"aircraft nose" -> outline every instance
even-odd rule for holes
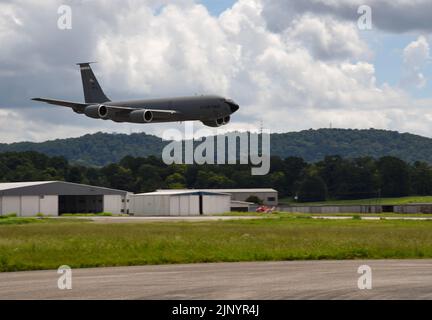
[[[230,106],[232,114],[233,113],[234,113],[239,110],[240,107],[238,106],[240,105],[234,104]]]
[[[240,106],[239,108],[239,105],[232,101],[227,101],[228,106],[229,105],[231,112],[232,113],[234,113],[239,110]]]

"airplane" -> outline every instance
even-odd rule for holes
[[[219,127],[227,124],[230,122],[232,114],[239,110],[239,105],[232,100],[219,96],[214,95],[157,99],[151,99],[127,101],[112,101],[106,96],[94,74],[91,65],[94,62],[77,63],[80,68],[84,94],[85,103],[65,101],[42,98],[33,98],[32,100],[49,104],[71,108],[75,113],[82,114],[95,119],[110,120],[115,122],[144,123],[182,122],[185,121],[200,121],[205,125],[211,127]]]

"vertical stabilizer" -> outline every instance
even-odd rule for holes
[[[80,67],[84,93],[85,103],[102,103],[111,101],[107,97],[103,91],[96,78],[92,70],[90,64],[92,63],[77,63]]]

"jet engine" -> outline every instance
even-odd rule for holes
[[[130,112],[129,117],[131,121],[131,122],[138,123],[149,123],[153,121],[154,117],[153,112],[152,112],[148,110],[136,110],[138,111],[134,111]]]
[[[102,119],[106,120],[111,118],[111,115],[109,110],[106,106],[102,105],[92,105],[85,108],[84,113],[86,116],[97,119]]]
[[[215,120],[202,121],[203,124],[209,127],[220,127],[229,123],[230,121],[230,116],[225,116],[227,117],[217,119]]]

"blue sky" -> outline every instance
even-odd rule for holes
[[[200,2],[206,6],[213,15],[218,15],[228,8],[232,6],[236,1],[234,0],[200,0]]]
[[[371,61],[375,67],[377,80],[378,84],[388,83],[393,86],[398,86],[402,75],[402,71],[403,59],[402,54],[405,47],[413,41],[415,41],[420,34],[409,33],[405,34],[394,34],[381,32],[375,29],[371,31],[364,31],[361,35],[367,42],[373,53],[373,57]],[[216,16],[221,14],[226,9],[231,7],[237,0],[197,0],[207,7],[211,14]],[[432,88],[432,84],[429,80],[424,87],[420,88],[413,87],[403,88],[416,98],[424,98],[431,97]],[[432,75],[432,65],[428,64],[422,71],[424,75],[428,80]]]
[[[417,39],[420,34],[406,33],[408,34],[394,34],[370,31],[368,31],[362,36],[366,40],[373,53],[373,57],[371,62],[374,64],[376,72],[377,80],[379,84],[387,83],[393,86],[398,86],[403,73],[403,51],[406,46]],[[429,80],[423,88],[411,87],[404,87],[404,89],[411,93],[412,96],[418,98],[426,98],[431,96],[432,84]],[[432,66],[429,62],[422,70],[422,72],[427,79],[430,79],[432,75]]]

